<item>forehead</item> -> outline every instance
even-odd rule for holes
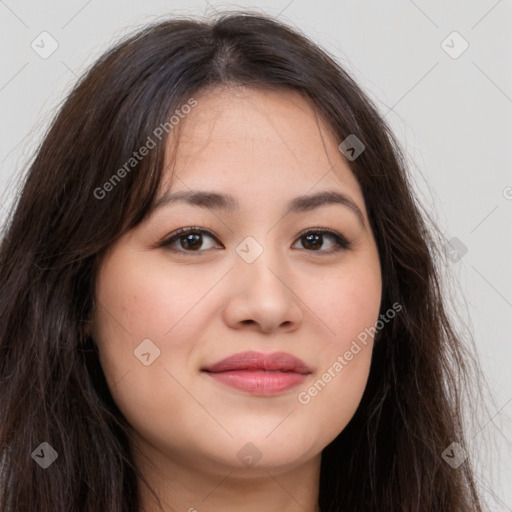
[[[359,186],[345,158],[338,149],[339,142],[336,136],[315,109],[313,104],[295,90],[264,90],[230,86],[212,89],[196,95],[197,105],[180,121],[179,140],[169,136],[168,148],[173,147],[174,151],[168,151],[166,166],[190,187],[199,184],[209,187],[222,185],[233,190],[256,191],[259,187],[271,184],[277,193],[286,192],[305,193],[321,181],[323,185],[334,184],[360,194]],[[168,179],[164,176],[163,188],[168,189]],[[172,186],[179,187],[179,181]]]

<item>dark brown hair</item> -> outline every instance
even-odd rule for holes
[[[37,152],[5,230],[0,251],[0,508],[3,512],[38,511],[138,512],[139,498],[136,481],[141,478],[130,454],[126,422],[112,399],[102,371],[94,342],[83,330],[94,311],[95,278],[103,255],[117,238],[147,218],[163,175],[166,136],[101,199],[97,192],[170,117],[194,95],[221,84],[298,91],[313,104],[340,142],[352,133],[365,144],[365,151],[349,164],[361,186],[380,257],[383,281],[382,313],[398,302],[403,308],[384,329],[374,348],[369,379],[361,403],[350,423],[322,453],[319,502],[322,512],[429,512],[482,511],[469,458],[455,470],[440,455],[453,441],[465,445],[461,406],[462,388],[471,375],[470,356],[446,313],[436,261],[441,259],[440,244],[412,192],[404,157],[395,138],[371,101],[334,59],[296,31],[262,14],[226,13],[211,21],[173,19],[148,26],[105,53],[77,83],[55,118]],[[44,471],[32,460],[31,452],[45,440],[58,452],[58,460]]]

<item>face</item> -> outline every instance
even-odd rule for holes
[[[367,382],[373,344],[369,329],[377,323],[381,297],[381,273],[377,248],[370,227],[360,187],[338,147],[339,142],[301,96],[293,92],[264,92],[244,88],[218,89],[195,96],[198,103],[182,121],[178,152],[163,180],[159,196],[199,191],[230,196],[229,200],[196,195],[162,202],[149,218],[115,242],[102,264],[98,275],[93,335],[99,348],[100,361],[115,402],[132,427],[135,439],[173,461],[203,468],[235,468],[239,471],[274,468],[275,472],[311,460],[342,431],[356,411]],[[213,366],[221,360],[245,352],[254,353],[220,367]],[[308,197],[325,192],[333,192],[313,200]],[[181,234],[179,228],[194,228]]]

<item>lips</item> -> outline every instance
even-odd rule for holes
[[[251,351],[233,355],[201,370],[220,383],[254,394],[268,395],[285,391],[301,383],[312,370],[301,360],[290,354],[282,352],[267,354]]]

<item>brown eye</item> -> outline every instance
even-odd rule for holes
[[[189,253],[200,253],[212,248],[216,247],[216,243],[221,245],[213,234],[203,228],[190,227],[179,229],[159,245],[165,247],[169,250],[174,252]],[[301,234],[297,240],[307,252],[316,252],[330,254],[350,247],[350,243],[341,235],[333,231],[322,228],[311,229]],[[205,240],[209,239],[212,241],[205,246]],[[325,241],[330,239],[330,243]]]
[[[206,249],[204,246],[205,242],[205,238],[216,241],[216,238],[206,230],[198,228],[182,228],[174,233],[159,246],[168,248],[170,250],[178,252],[202,252],[211,248],[216,244],[208,243]]]
[[[317,252],[332,253],[343,249],[347,249],[351,245],[344,237],[333,231],[322,229],[314,229],[301,234],[298,241],[301,241],[303,247],[308,250]],[[327,248],[322,249],[326,238],[332,241]]]

